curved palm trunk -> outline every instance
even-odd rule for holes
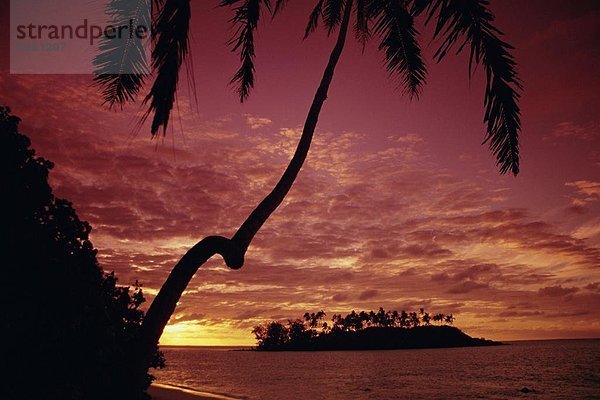
[[[346,6],[337,41],[331,55],[320,84],[317,90],[305,123],[300,141],[293,157],[284,173],[275,187],[253,211],[231,239],[219,236],[208,236],[190,249],[175,266],[148,310],[141,328],[138,356],[145,373],[148,367],[157,343],[183,292],[200,266],[215,254],[220,254],[229,268],[238,269],[243,266],[246,251],[256,233],[282,202],[292,186],[307,156],[321,109],[326,98],[338,62],[345,44],[352,7],[352,0],[349,0]]]

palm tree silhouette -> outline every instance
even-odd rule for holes
[[[409,315],[410,320],[410,324],[412,327],[416,327],[420,325],[421,322],[419,316],[416,312],[410,312]]]
[[[403,311],[402,309],[400,316],[400,326],[401,328],[405,328],[409,327],[410,323],[409,316],[404,309]]]
[[[510,52],[512,47],[501,39],[502,32],[493,25],[494,17],[489,9],[487,0],[316,0],[317,4],[310,14],[305,39],[322,23],[329,34],[337,33],[337,39],[309,110],[297,148],[288,166],[276,186],[252,212],[232,237],[210,236],[203,239],[190,249],[175,266],[148,310],[143,324],[139,355],[144,368],[183,292],[199,267],[216,254],[221,255],[229,268],[236,269],[243,267],[245,254],[256,233],[281,203],[291,188],[307,156],[318,120],[350,29],[358,41],[364,45],[376,39],[391,77],[399,80],[401,88],[412,98],[418,97],[426,80],[426,68],[421,51],[414,19],[423,18],[425,23],[435,23],[434,37],[442,43],[433,58],[439,63],[452,49],[459,53],[468,48],[470,76],[477,65],[482,65],[487,79],[484,101],[484,122],[487,126],[486,141],[495,156],[500,172],[519,174],[519,152],[520,114],[518,102],[521,85],[515,69],[516,64]],[[191,13],[189,0],[153,0],[158,9],[153,26],[153,41],[152,64],[155,80],[144,102],[149,107],[145,117],[152,115],[151,131],[153,136],[166,131],[177,90],[179,72],[189,52],[188,38]],[[231,21],[237,30],[230,43],[234,52],[239,53],[241,64],[232,80],[243,103],[254,86],[254,35],[262,15],[268,13],[275,16],[283,9],[288,0],[244,0],[221,0],[220,6],[233,8],[234,15]],[[121,104],[131,98],[121,93],[137,93],[144,79],[111,79],[101,74],[97,80],[108,104]],[[412,325],[419,325],[417,313],[410,313]],[[131,85],[125,89],[110,85]]]
[[[445,316],[443,313],[437,313],[432,317],[433,321],[438,323],[440,324],[444,322]]]

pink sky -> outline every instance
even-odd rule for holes
[[[469,84],[465,56],[450,57],[440,66],[429,62],[429,81],[419,102],[402,98],[383,70],[381,56],[372,45],[364,51],[353,42],[344,53],[318,126],[314,145],[304,169],[283,206],[272,216],[249,249],[244,269],[229,271],[219,259],[212,260],[192,281],[162,339],[162,344],[252,344],[251,326],[269,319],[283,319],[322,309],[329,313],[378,308],[419,309],[456,314],[457,325],[472,335],[502,340],[539,338],[596,337],[600,334],[600,187],[599,53],[600,7],[596,1],[495,1],[491,5],[515,52],[525,87],[523,98],[522,172],[518,177],[500,176],[483,141],[483,82],[480,74]],[[227,28],[228,13],[214,8],[213,2],[193,1],[193,57],[198,103],[192,104],[184,79],[172,130],[164,140],[151,141],[148,127],[132,135],[139,104],[118,113],[105,110],[89,76],[43,75],[9,75],[4,57],[0,77],[0,101],[23,119],[22,132],[30,136],[38,153],[56,163],[51,179],[57,195],[72,200],[80,216],[94,226],[92,238],[104,269],[116,271],[124,285],[140,279],[151,298],[184,251],[207,234],[231,235],[279,177],[292,153],[333,41],[320,32],[305,42],[301,40],[309,4],[295,1],[276,21],[262,25],[257,44],[257,87],[247,103],[240,105],[227,82],[237,66],[225,43],[232,32]],[[425,48],[429,57],[436,47],[434,42]]]

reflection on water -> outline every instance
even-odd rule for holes
[[[237,398],[258,399],[429,399],[580,399],[600,399],[600,340],[563,340],[548,341],[513,342],[509,346],[420,350],[313,352],[286,352],[276,353],[241,351],[231,348],[163,348],[167,361],[167,368],[157,372],[158,382],[184,386],[210,392],[227,394]]]

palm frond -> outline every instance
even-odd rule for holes
[[[240,57],[241,63],[240,67],[231,80],[231,84],[237,85],[237,91],[241,102],[245,101],[254,85],[255,77],[255,71],[254,60],[255,56],[254,33],[258,26],[261,15],[261,6],[263,5],[271,12],[271,5],[269,0],[224,0],[220,3],[220,7],[231,6],[238,4],[234,9],[234,16],[230,21],[236,28],[236,32],[228,44],[232,47],[232,51],[238,53]],[[280,8],[283,4],[278,0],[277,4]]]
[[[516,71],[516,63],[510,51],[514,48],[500,38],[504,34],[493,25],[495,17],[488,8],[488,0],[436,0],[429,6],[428,19],[436,19],[435,37],[441,37],[442,42],[435,55],[439,63],[457,43],[457,55],[469,44],[470,49],[469,66],[469,74],[471,75],[475,66],[482,64],[485,69],[487,80],[484,101],[485,112],[484,121],[487,125],[487,134],[484,143],[489,143],[490,149],[496,158],[501,175],[510,171],[516,176],[519,172],[519,135],[521,128],[519,101],[522,84]]]
[[[144,118],[153,113],[154,115],[151,128],[152,135],[155,136],[161,127],[165,135],[175,98],[179,79],[179,71],[189,52],[189,36],[190,6],[189,0],[165,0],[159,4],[163,6],[159,11],[154,23],[153,38],[155,45],[152,55],[152,66],[156,76],[153,86],[143,102],[150,105]]]
[[[432,7],[437,7],[441,3],[436,0],[407,0],[406,3],[407,7],[410,11],[414,18],[418,16],[425,12],[427,15],[431,15]]]
[[[93,79],[96,85],[101,88],[101,94],[103,98],[103,104],[110,109],[112,109],[118,106],[122,109],[127,102],[134,102],[138,94],[146,79],[146,75],[141,73],[129,74],[114,74],[98,73]]]
[[[284,9],[287,4],[288,0],[277,0],[273,11],[273,16],[275,16]]]
[[[356,17],[354,29],[356,39],[362,44],[363,48],[366,44],[370,38],[370,33],[368,23],[368,16],[367,18],[368,6],[369,0],[356,0]]]
[[[309,21],[306,28],[304,38],[305,39],[313,32],[315,31],[318,26],[319,19],[322,18],[324,0],[319,0],[315,7],[313,9],[309,17]]]
[[[426,80],[426,68],[417,38],[419,33],[414,25],[414,20],[402,0],[382,0],[371,2],[368,11],[369,17],[375,21],[373,32],[383,39],[378,48],[385,53],[386,67],[392,76],[398,76],[401,80],[401,85],[406,93],[411,97],[418,97]]]
[[[98,53],[93,60],[93,64],[96,68],[93,73],[95,85],[100,86],[104,105],[111,109],[117,106],[123,107],[125,103],[134,101],[144,83],[146,77],[149,72],[148,63],[145,50],[146,39],[132,38],[130,36],[110,38],[104,34],[98,49]],[[105,11],[110,20],[110,26],[128,26],[131,20],[134,26],[151,27],[150,0],[114,0],[109,2]]]
[[[342,18],[342,11],[345,5],[346,0],[325,0],[321,13],[324,24],[328,31],[329,36],[340,23]]]

